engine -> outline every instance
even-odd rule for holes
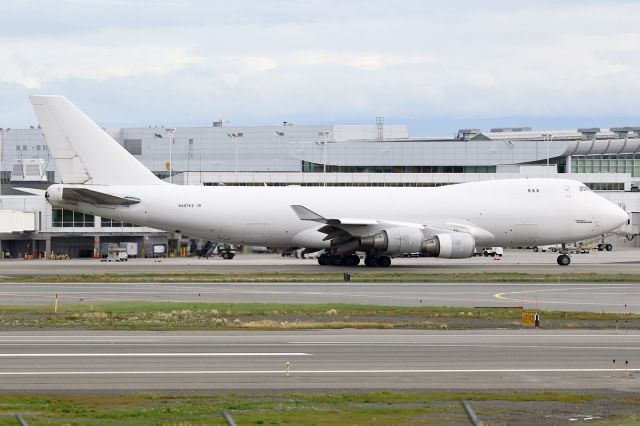
[[[439,234],[425,238],[423,233],[419,228],[401,227],[395,227],[370,236],[356,238],[341,242],[335,246],[338,253],[352,253],[356,251],[377,251],[395,254],[413,253],[422,252],[434,257],[453,258],[467,258],[473,255],[475,244],[474,237],[470,234],[459,232]]]

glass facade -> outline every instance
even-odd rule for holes
[[[629,173],[634,177],[640,177],[640,154],[619,154],[615,155],[604,155],[574,156],[571,157],[571,169],[572,173]]]
[[[326,173],[496,173],[496,166],[346,166],[326,165]],[[310,173],[322,173],[325,165],[311,162],[302,161],[302,171]]]
[[[112,227],[110,228],[117,227],[134,227],[135,225],[131,223],[122,222],[117,220],[109,219],[110,218],[101,217],[101,227]]]
[[[460,182],[326,182],[326,184],[323,182],[237,182],[204,182],[203,186],[217,186],[221,185],[228,186],[307,186],[314,186],[319,187],[323,186],[342,187],[437,187],[454,184]]]
[[[52,227],[63,227],[70,228],[83,227],[83,228],[95,226],[95,219],[94,215],[75,212],[69,210],[65,210],[57,208],[52,208]]]

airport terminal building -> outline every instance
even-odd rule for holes
[[[636,181],[640,182],[640,126],[604,129],[587,128],[570,131],[533,131],[529,128],[491,129],[461,129],[451,138],[411,138],[405,125],[386,125],[380,117],[374,125],[351,125],[301,126],[286,122],[276,126],[246,127],[223,126],[221,122],[214,122],[212,126],[171,129],[159,127],[104,129],[122,146],[159,177],[182,185],[299,186],[397,186],[432,187],[472,181],[530,177],[566,177],[580,181],[630,212],[631,222],[614,238],[617,244],[636,245],[635,235],[640,233],[640,195]],[[44,189],[58,180],[55,164],[40,129],[35,126],[28,129],[0,129],[0,191],[0,235],[3,253],[12,257],[41,253],[64,253],[72,257],[97,255],[105,245],[128,242],[136,243],[138,256],[149,255],[156,245],[165,245],[169,252],[178,253],[181,247],[190,250],[197,244],[192,238],[94,216],[51,208],[42,197],[25,192],[19,188]],[[127,173],[113,164],[113,173]]]

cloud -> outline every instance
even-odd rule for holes
[[[6,102],[22,103],[16,93],[55,92],[66,94],[100,117],[104,124],[170,122],[174,125],[205,123],[223,112],[234,122],[256,124],[286,121],[316,123],[350,120],[371,121],[377,114],[409,120],[455,118],[624,115],[640,110],[640,4],[628,1],[541,1],[524,4],[504,0],[439,2],[405,0],[393,3],[382,1],[225,1],[82,1],[76,0],[41,2],[27,0],[0,6],[6,25],[0,28],[0,91]],[[34,118],[17,114],[8,116],[29,123]]]

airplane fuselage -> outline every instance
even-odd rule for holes
[[[51,203],[56,206],[168,231],[176,231],[189,236],[230,243],[279,247],[298,246],[322,248],[329,246],[324,234],[314,231],[321,227],[318,223],[301,220],[292,210],[291,205],[302,205],[327,217],[353,217],[428,225],[441,223],[471,225],[487,231],[487,237],[476,241],[477,245],[516,246],[541,245],[588,239],[613,230],[627,221],[625,212],[576,181],[561,179],[513,179],[477,182],[430,188],[402,187],[288,187],[186,186],[168,184],[119,186],[81,185],[53,185],[49,190]],[[55,195],[65,187],[82,187],[138,199],[139,203],[123,206],[109,206],[85,203],[63,203]]]

